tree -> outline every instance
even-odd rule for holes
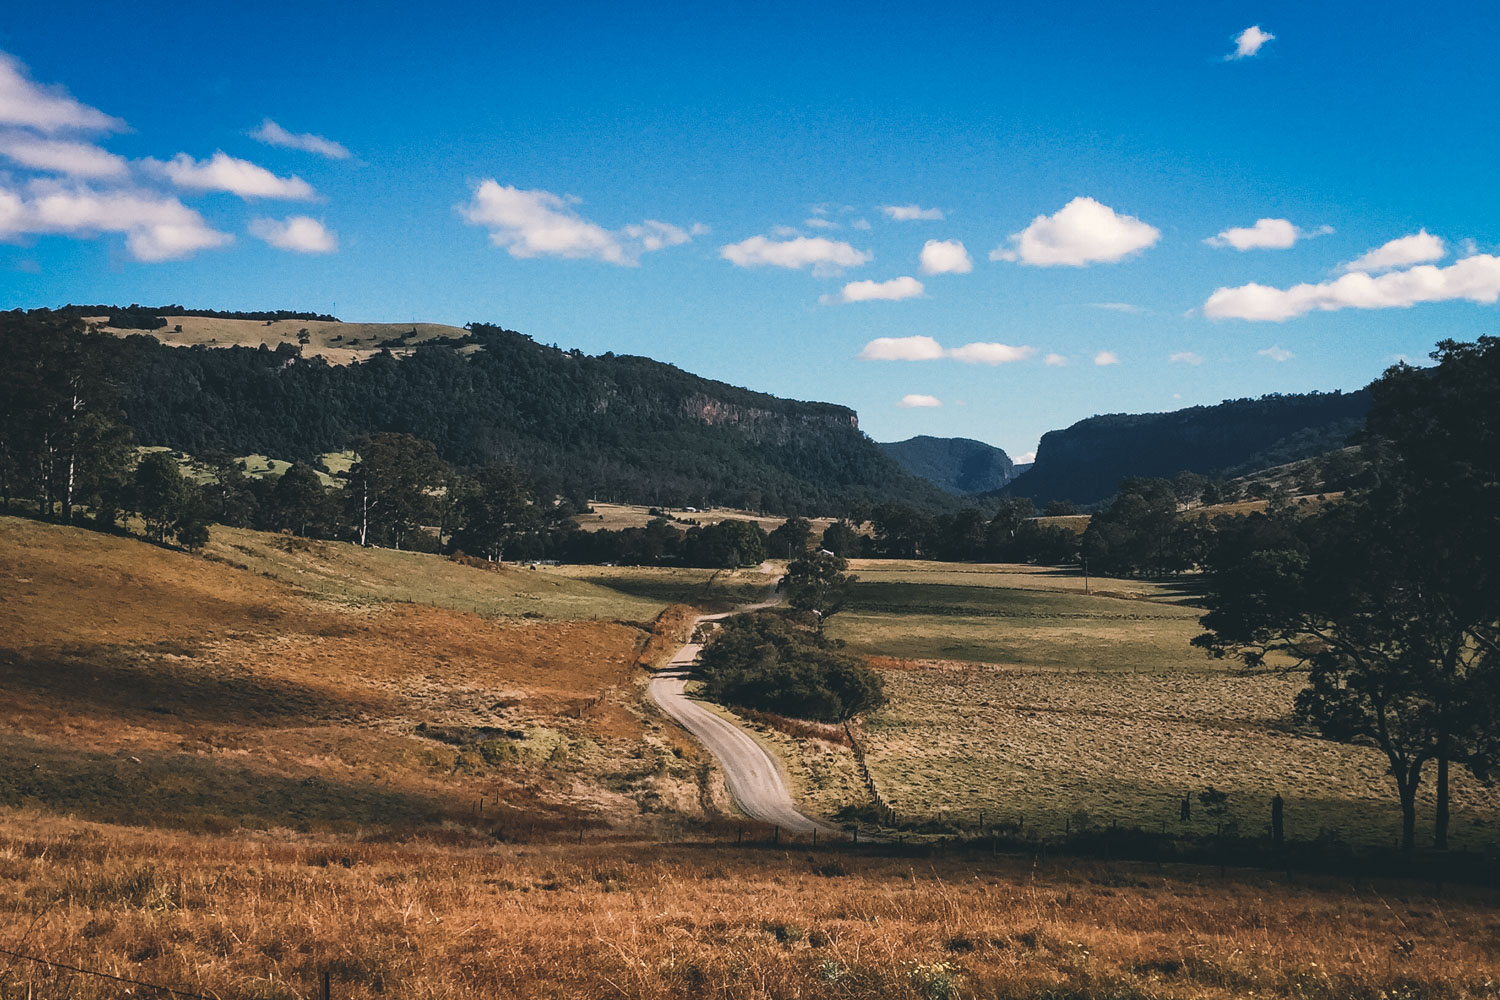
[[[435,514],[435,498],[443,479],[444,466],[431,442],[402,433],[379,433],[360,439],[356,446],[358,459],[350,469],[344,494],[346,511],[350,522],[355,526],[359,543],[365,545],[387,541],[400,550],[403,540],[424,523],[430,523]]]
[[[1500,424],[1492,404],[1500,390],[1500,340],[1485,337],[1476,344],[1440,343],[1437,368],[1425,371],[1397,365],[1372,386],[1373,403],[1366,441],[1377,485],[1304,518],[1292,507],[1222,526],[1207,569],[1205,633],[1193,641],[1216,655],[1235,655],[1252,667],[1272,659],[1308,669],[1308,687],[1298,696],[1297,712],[1329,738],[1372,743],[1385,753],[1401,804],[1404,847],[1414,847],[1416,794],[1428,761],[1438,761],[1438,803],[1434,843],[1446,847],[1448,818],[1447,769],[1457,762],[1485,781],[1500,760],[1500,565],[1500,526],[1494,513],[1500,494]]]
[[[766,535],[755,522],[728,519],[706,527],[694,527],[688,530],[681,546],[685,565],[720,568],[733,568],[758,565],[767,558]]]
[[[245,527],[252,523],[257,505],[242,462],[220,449],[212,449],[198,456],[197,465],[208,477],[202,488],[205,504],[213,519],[218,523],[235,527]]]
[[[306,463],[298,462],[291,465],[276,481],[273,496],[278,526],[291,530],[301,536],[325,533],[320,530],[328,518],[329,504],[326,487],[317,471]]]
[[[825,529],[821,540],[822,548],[827,550],[838,556],[845,558],[859,555],[864,540],[854,525],[845,520],[839,520],[831,524]]]
[[[812,533],[812,525],[808,520],[799,516],[791,516],[769,534],[767,544],[769,552],[774,556],[783,556],[789,560],[805,552]]]
[[[186,510],[188,502],[188,488],[175,458],[170,452],[156,451],[144,455],[137,466],[134,477],[133,508],[143,518],[148,536],[159,543],[165,542],[166,536]]]
[[[777,588],[786,594],[788,603],[793,609],[812,612],[817,616],[820,630],[823,623],[847,604],[857,577],[846,573],[847,562],[839,556],[819,552],[789,563],[787,572],[780,580]]]
[[[522,474],[513,466],[495,463],[485,466],[459,486],[458,509],[459,526],[454,535],[454,544],[457,548],[494,561],[502,560],[507,543],[517,535],[533,526],[538,519]]]

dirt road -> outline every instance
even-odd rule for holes
[[[650,681],[648,693],[656,704],[694,735],[719,759],[724,771],[728,788],[736,804],[747,816],[793,833],[835,833],[836,829],[806,816],[797,809],[781,772],[768,752],[748,733],[684,694],[688,671],[701,650],[701,645],[689,642],[673,658],[668,668]],[[726,618],[727,614],[703,615],[695,621],[694,630],[703,622]]]

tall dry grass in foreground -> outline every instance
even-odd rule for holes
[[[1432,899],[1430,886],[1313,881],[1293,885],[1278,876],[1205,870],[979,857],[914,860],[819,852],[626,844],[498,846],[455,828],[440,842],[383,843],[245,834],[217,838],[98,825],[13,811],[0,818],[0,947],[215,996],[263,998],[311,997],[321,969],[331,970],[335,997],[919,998],[980,997],[1119,998],[1146,997],[1451,998],[1500,996],[1500,918],[1493,893],[1457,889]],[[0,997],[112,998],[123,995],[121,985],[2,959]]]

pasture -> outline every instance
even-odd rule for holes
[[[851,606],[830,620],[828,631],[881,668],[890,702],[863,722],[862,737],[877,785],[904,820],[917,823],[938,820],[974,825],[982,808],[989,822],[1019,823],[1044,834],[1111,823],[1168,832],[1211,833],[1227,822],[1246,834],[1262,834],[1269,823],[1269,801],[1278,791],[1285,798],[1287,836],[1311,839],[1323,834],[1366,846],[1390,846],[1400,818],[1384,757],[1373,749],[1333,743],[1302,730],[1291,718],[1300,676],[1275,672],[1248,674],[1212,660],[1187,644],[1200,630],[1189,586],[1096,578],[1086,596],[1081,576],[1028,567],[953,567],[861,561]],[[1481,850],[1500,832],[1500,794],[1454,769],[1454,845]],[[1209,817],[1195,797],[1210,785],[1229,794],[1227,815]],[[1185,793],[1193,796],[1191,820],[1181,823],[1179,809]],[[1430,782],[1419,807],[1428,824],[1433,809]]]

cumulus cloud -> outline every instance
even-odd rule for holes
[[[310,133],[292,133],[267,117],[259,127],[249,133],[250,137],[269,145],[300,150],[336,160],[348,159],[351,155],[350,151],[340,143],[322,136]]]
[[[821,216],[813,216],[804,220],[804,225],[811,228],[820,229],[837,229],[841,228],[839,223]]]
[[[920,269],[923,274],[966,274],[972,271],[973,263],[963,243],[958,240],[939,241],[929,239],[923,246],[920,256]]]
[[[26,193],[0,188],[0,237],[33,234],[86,238],[108,232],[125,234],[127,250],[138,260],[152,262],[185,258],[197,251],[231,243],[233,236],[213,230],[197,212],[183,205],[178,199],[153,193],[128,190],[98,191],[83,185],[65,185],[54,182],[34,182]]]
[[[180,153],[170,161],[145,160],[146,169],[164,176],[179,188],[198,191],[221,191],[235,194],[243,199],[262,198],[289,200],[310,200],[316,195],[311,185],[297,176],[279,177],[265,168],[251,162],[235,158],[219,150],[209,160],[199,161],[185,153]]]
[[[306,254],[325,254],[335,252],[338,247],[337,235],[326,228],[321,221],[307,216],[293,216],[283,220],[263,218],[252,219],[248,227],[251,234],[279,249]]]
[[[756,236],[721,248],[719,255],[739,267],[750,268],[764,266],[772,266],[790,269],[811,268],[816,275],[838,274],[842,269],[862,265],[874,258],[871,253],[853,248],[850,244],[821,237],[796,237],[778,241],[762,236]]]
[[[1094,356],[1093,363],[1097,366],[1110,366],[1120,364],[1120,359],[1115,352],[1106,350],[1098,353]]]
[[[918,335],[899,338],[885,337],[877,338],[867,343],[858,356],[859,360],[892,361],[922,361],[939,359],[945,356],[945,352],[937,340],[929,336]]]
[[[1236,49],[1224,58],[1229,61],[1252,57],[1257,54],[1267,41],[1273,40],[1276,36],[1261,29],[1257,24],[1244,30],[1234,37]]]
[[[123,131],[126,127],[124,122],[76,100],[60,87],[40,85],[30,80],[22,63],[9,54],[0,53],[0,125],[22,126],[50,134],[62,131]]]
[[[575,259],[595,259],[622,266],[636,266],[642,254],[689,242],[694,235],[707,231],[696,225],[689,230],[657,220],[648,220],[612,231],[580,216],[572,207],[577,201],[542,189],[524,190],[488,179],[476,186],[471,202],[458,208],[465,222],[488,229],[491,242],[517,258],[553,256]]]
[[[927,408],[940,407],[942,404],[940,400],[933,396],[924,394],[909,394],[902,397],[898,404],[901,408]]]
[[[1500,297],[1500,257],[1478,253],[1441,268],[1428,264],[1375,276],[1362,272],[1351,272],[1329,282],[1299,284],[1285,290],[1253,283],[1231,288],[1219,288],[1207,299],[1202,310],[1208,318],[1279,322],[1315,311],[1335,311],[1347,308],[1406,308],[1418,303],[1457,300],[1494,304]]]
[[[1022,465],[1033,464],[1036,460],[1036,453],[1034,450],[1014,457],[1013,462],[1018,465]]]
[[[873,229],[871,224],[866,218],[856,218],[851,224],[851,228],[862,231],[867,231]]]
[[[33,170],[76,177],[93,179],[122,177],[128,173],[127,161],[122,157],[107,151],[92,143],[44,137],[25,132],[16,131],[0,133],[0,154],[21,166]]]
[[[1290,360],[1295,356],[1293,352],[1282,348],[1278,345],[1256,352],[1260,355],[1267,357],[1276,362],[1284,362]]]
[[[943,220],[945,216],[942,210],[937,208],[924,208],[915,204],[906,205],[886,205],[880,206],[881,211],[891,220],[897,221]]]
[[[1168,359],[1169,363],[1173,363],[1186,364],[1194,366],[1203,364],[1203,358],[1195,352],[1187,351],[1182,351],[1170,354]]]
[[[1375,273],[1440,260],[1446,255],[1447,249],[1442,238],[1430,234],[1423,228],[1418,233],[1391,240],[1381,246],[1368,251],[1356,259],[1342,266],[1341,270],[1347,273]]]
[[[949,350],[946,355],[963,363],[997,365],[1027,360],[1037,354],[1037,348],[1030,346],[1013,346],[995,342],[974,342]]]
[[[1076,197],[1052,216],[1038,215],[1026,229],[1012,235],[1008,246],[997,247],[990,255],[990,260],[1006,260],[1034,266],[1082,266],[1097,262],[1116,262],[1156,244],[1161,235],[1158,229],[1134,217],[1120,214],[1090,197]]]
[[[1055,353],[1049,353],[1044,358],[1044,364],[1051,367],[1061,367],[1068,365],[1068,360],[1065,356]]]
[[[850,303],[868,301],[897,301],[920,296],[924,293],[924,285],[914,277],[904,276],[883,281],[865,280],[856,281],[845,284],[838,296],[823,296],[820,301]]]
[[[1310,231],[1300,229],[1285,219],[1261,218],[1251,227],[1230,227],[1215,236],[1204,240],[1205,244],[1218,247],[1231,247],[1241,252],[1254,249],[1284,249],[1292,247],[1298,240],[1333,233],[1332,227],[1326,225]]]
[[[975,342],[951,349],[943,348],[939,342],[930,336],[917,335],[900,338],[882,337],[868,342],[857,357],[861,360],[880,361],[927,361],[947,358],[970,364],[983,364],[996,365],[1026,360],[1035,356],[1037,348],[1029,346],[1013,346],[995,342]]]

